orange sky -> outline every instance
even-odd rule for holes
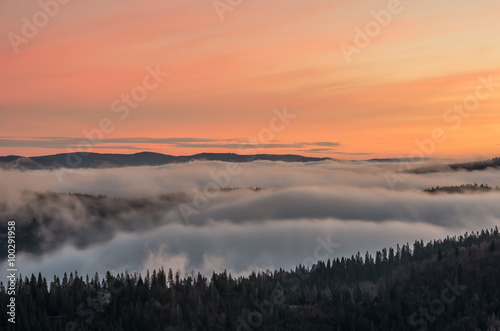
[[[176,155],[184,155],[207,152],[289,153],[350,159],[385,157],[410,157],[416,150],[429,157],[457,157],[498,156],[500,143],[500,46],[498,42],[500,3],[492,0],[419,1],[313,0],[242,0],[239,5],[228,5],[227,0],[154,0],[143,2],[128,0],[58,0],[26,1],[6,0],[0,3],[1,40],[0,45],[0,155],[12,154],[30,156],[74,151],[78,147],[96,152],[130,153],[146,150]],[[297,116],[278,132],[270,127],[274,110],[283,108]],[[375,28],[369,31],[368,44],[345,56],[345,45],[356,48],[356,31]],[[128,106],[119,98],[133,92],[142,99]],[[155,80],[146,68],[159,68],[170,75]],[[376,23],[373,13],[383,11],[388,24]],[[94,142],[86,140],[84,130],[100,134]],[[447,138],[430,140],[434,130],[438,130]],[[145,83],[149,88],[144,97],[139,93]],[[107,130],[99,128],[104,118]],[[28,29],[34,23],[37,31]]]

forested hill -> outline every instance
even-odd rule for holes
[[[493,159],[478,161],[462,163],[457,163],[445,165],[440,165],[426,166],[410,170],[410,172],[418,174],[422,174],[439,172],[448,171],[457,171],[462,170],[471,171],[484,170],[489,168],[493,168],[497,169],[500,168],[500,157],[498,157]]]
[[[480,193],[495,192],[499,192],[500,190],[498,186],[494,188],[491,187],[486,184],[480,184],[474,183],[476,184],[465,184],[458,186],[446,186],[442,187],[438,186],[423,190],[426,192],[434,194],[441,193],[450,193],[448,194],[457,193],[463,194],[466,193]]]
[[[293,271],[277,270],[273,272],[253,274],[243,278],[235,278],[226,272],[219,273],[207,278],[198,273],[184,276],[165,267],[144,275],[132,274],[82,276],[75,272],[60,278],[47,279],[41,274],[19,279],[17,285],[17,316],[15,328],[6,322],[7,314],[0,314],[0,325],[5,330],[270,330],[443,330],[463,331],[468,330],[497,330],[500,326],[500,239],[498,228],[434,241],[425,244],[421,241],[376,252],[375,256],[357,254],[351,257],[318,262],[311,270],[300,265]],[[0,305],[6,308],[8,297],[3,284],[0,290]]]
[[[453,170],[468,170],[466,171],[482,170],[486,169],[490,167],[496,168],[500,167],[500,157],[499,157],[488,160],[474,162],[462,163],[451,164],[450,167]]]

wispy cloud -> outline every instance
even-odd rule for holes
[[[136,150],[156,148],[161,148],[161,146],[171,146],[183,148],[210,149],[226,149],[230,150],[245,149],[296,149],[308,146],[329,146],[340,147],[340,142],[295,142],[287,143],[274,141],[269,143],[264,143],[256,144],[249,142],[249,139],[238,138],[230,139],[213,139],[190,137],[154,138],[139,137],[102,139],[101,143],[97,145],[91,145],[83,138],[59,137],[0,137],[0,147],[31,148],[58,148],[62,149],[67,147],[74,148],[79,146],[83,148],[90,147],[100,149],[127,149]],[[310,149],[312,152],[325,150],[329,149]],[[131,145],[118,145],[120,144],[133,144]]]
[[[360,155],[358,156],[367,155],[371,155],[374,153],[361,152],[357,153],[341,152],[333,152],[334,154],[345,155]]]

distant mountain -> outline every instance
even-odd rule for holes
[[[149,152],[142,152],[134,154],[110,154],[88,153],[72,153],[33,157],[13,156],[15,155],[0,157],[0,168],[9,169],[32,170],[68,168],[106,168],[121,167],[144,166],[156,166],[175,163],[184,163],[192,161],[216,161],[242,163],[256,161],[309,162],[313,162],[331,160],[330,158],[322,158],[308,157],[297,155],[276,155],[268,154],[246,155],[240,155],[232,153],[204,153],[188,156],[175,156]]]
[[[433,173],[438,172],[455,171],[464,170],[469,171],[484,170],[488,168],[493,168],[497,169],[500,168],[500,157],[486,160],[463,163],[459,163],[444,165],[445,164],[438,165],[426,166],[411,170],[409,172],[420,174]]]

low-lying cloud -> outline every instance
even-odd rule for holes
[[[0,220],[16,219],[17,227],[19,268],[24,275],[41,271],[48,276],[76,270],[80,273],[115,271],[143,271],[163,266],[186,273],[192,270],[209,273],[226,269],[236,275],[245,275],[252,271],[279,268],[291,268],[301,263],[310,265],[320,242],[334,241],[337,245],[333,253],[323,248],[322,256],[331,258],[378,250],[388,246],[423,239],[428,240],[493,227],[500,223],[499,193],[443,195],[432,195],[422,192],[424,188],[477,182],[495,186],[500,185],[497,171],[437,173],[423,175],[409,174],[393,189],[388,185],[385,174],[397,172],[398,164],[378,162],[336,162],[332,161],[305,163],[259,162],[238,164],[241,170],[238,175],[231,176],[227,187],[240,189],[215,192],[204,208],[194,208],[193,199],[208,183],[217,184],[227,166],[225,162],[194,162],[155,167],[100,169],[71,169],[27,171],[23,172],[0,170]],[[178,208],[180,204],[192,206],[196,211],[187,225]],[[108,196],[98,198],[68,193]]]

